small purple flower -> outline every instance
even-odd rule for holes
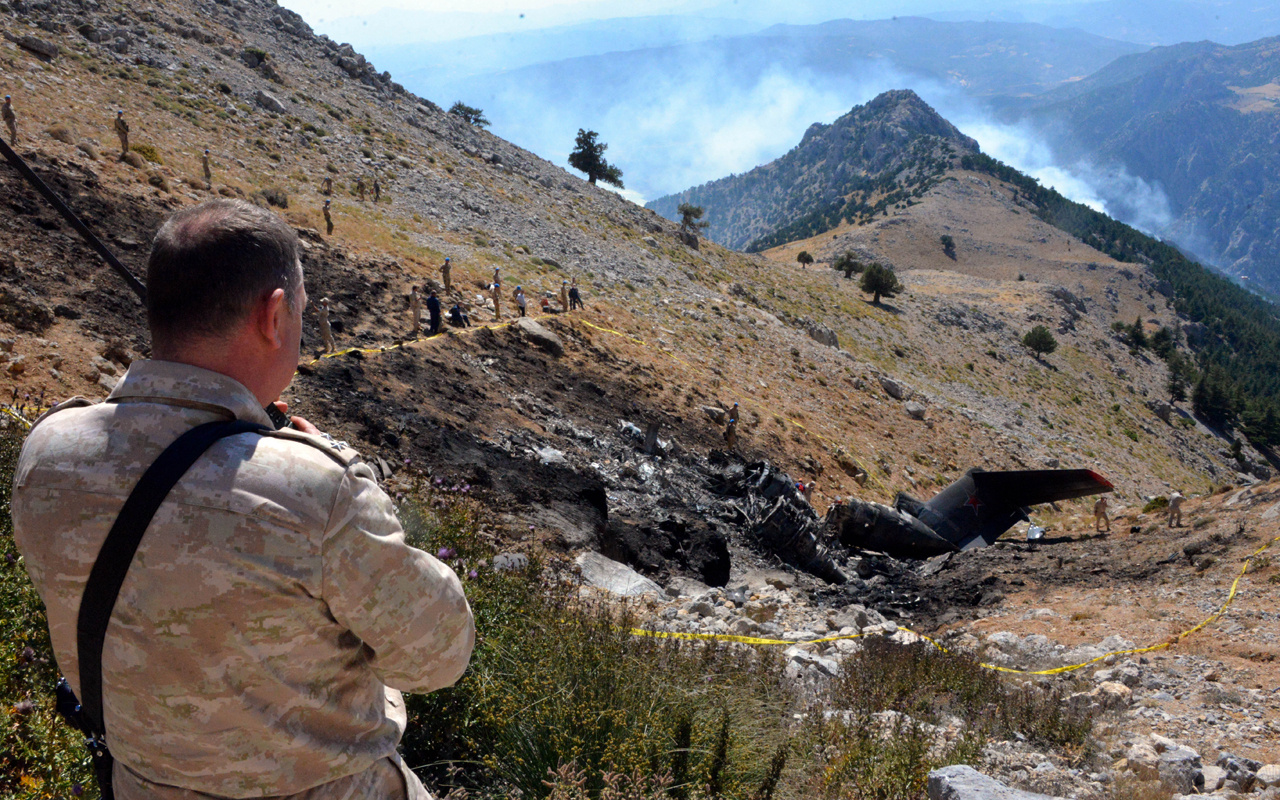
[[[475,569],[469,570],[468,577],[471,579],[475,579],[478,577],[478,573]]]
[[[82,784],[78,783],[74,783],[71,791],[72,795],[78,797],[82,795],[84,791]]]
[[[437,558],[441,560],[451,559],[456,552],[451,548],[446,547],[440,549],[437,554]]]
[[[409,465],[411,463],[411,459],[409,458],[405,458],[404,460],[404,464],[407,465]]]
[[[443,484],[443,479],[439,477],[438,477],[434,480],[435,485],[439,486]]]

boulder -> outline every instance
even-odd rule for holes
[[[517,571],[525,569],[529,562],[527,555],[520,553],[501,553],[494,557],[492,563],[493,568],[497,571],[503,572],[508,571]]]
[[[16,36],[5,30],[4,37],[8,40],[46,60],[50,60],[59,55],[60,51],[58,45],[37,38],[29,35]]]
[[[559,336],[532,319],[524,316],[515,323],[515,327],[524,334],[527,339],[536,346],[556,357],[563,355],[564,349],[563,342]]]
[[[721,408],[712,406],[704,406],[700,409],[711,421],[718,425],[725,425],[725,418],[726,410]]]
[[[908,401],[904,407],[907,414],[914,420],[922,421],[926,418],[927,412],[927,408],[923,404],[916,401]]]
[[[662,595],[662,588],[626,565],[594,552],[584,552],[575,559],[575,564],[580,568],[583,581],[586,585],[601,589],[625,597],[636,596],[648,593]]]
[[[929,800],[1055,800],[1052,796],[1016,790],[965,765],[953,765],[929,772],[927,788]]]
[[[902,384],[888,377],[880,376],[879,381],[884,391],[896,400],[906,400],[912,395],[912,391]]]
[[[1255,777],[1256,783],[1258,788],[1266,788],[1274,786],[1280,786],[1280,764],[1268,764],[1260,767],[1256,772]]]
[[[1162,781],[1174,791],[1183,794],[1191,794],[1197,792],[1203,786],[1204,780],[1201,758],[1198,752],[1159,735],[1151,735],[1151,740],[1158,755],[1157,770]]]
[[[1255,785],[1257,771],[1262,768],[1262,763],[1250,759],[1236,756],[1229,753],[1222,753],[1216,763],[1216,768],[1222,769],[1225,774],[1224,780],[1232,780],[1240,791],[1249,791]],[[1210,791],[1209,774],[1209,768],[1205,767],[1206,789]]]
[[[255,95],[255,102],[262,108],[268,111],[276,113],[285,113],[286,107],[278,98],[271,94],[262,90],[258,90]]]
[[[807,326],[807,333],[813,340],[830,347],[839,349],[839,343],[837,335],[835,331],[825,325],[818,323],[812,323]]]

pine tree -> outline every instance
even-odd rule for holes
[[[590,183],[594,185],[600,180],[619,188],[625,188],[622,181],[622,171],[617,167],[608,163],[602,155],[608,148],[607,144],[598,142],[598,132],[579,129],[575,142],[575,148],[568,158],[569,165],[586,174]]]
[[[879,305],[882,296],[891,298],[904,289],[897,278],[893,269],[874,262],[864,270],[860,286],[863,292],[873,294],[873,303]]]
[[[1037,360],[1041,360],[1041,356],[1055,351],[1057,347],[1056,339],[1045,325],[1036,325],[1022,338],[1022,344],[1033,351]]]

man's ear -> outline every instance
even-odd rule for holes
[[[284,343],[282,330],[286,322],[289,312],[284,289],[278,287],[260,303],[257,318],[258,332],[272,348],[284,347]]]

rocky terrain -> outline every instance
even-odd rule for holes
[[[858,247],[896,267],[908,291],[878,306],[824,264],[802,270],[790,249],[750,256],[682,237],[676,224],[582,181],[406,92],[348,48],[312,35],[297,16],[266,2],[167,2],[141,7],[5,1],[0,63],[19,116],[18,150],[138,274],[150,237],[171,210],[218,195],[270,202],[301,232],[309,295],[332,297],[339,345],[363,350],[304,363],[286,398],[295,410],[362,450],[396,492],[419,475],[484,497],[502,548],[622,559],[663,585],[648,620],[682,630],[746,632],[795,639],[894,622],[1017,666],[1058,663],[1118,637],[1142,645],[1190,626],[1220,602],[1241,560],[1275,527],[1274,490],[1262,457],[1245,448],[1237,460],[1227,442],[1164,399],[1165,365],[1127,347],[1109,327],[1116,319],[1183,328],[1154,278],[1140,266],[1120,264],[1034,219],[1001,183],[948,166],[911,204],[806,245],[821,259]],[[1045,544],[1009,543],[923,564],[833,550],[845,583],[831,583],[794,567],[750,525],[751,498],[725,491],[726,475],[762,464],[790,479],[817,481],[812,504],[793,498],[795,514],[819,516],[839,496],[889,502],[898,490],[925,498],[975,464],[991,469],[1092,467],[1117,485],[1112,537],[1093,539],[1086,500],[1034,512],[1049,534]],[[1133,694],[1087,764],[1050,762],[1012,741],[993,750],[982,767],[1022,786],[1104,797],[1148,755],[1130,752],[1155,732],[1198,750],[1202,774],[1220,752],[1273,764],[1275,617],[1261,600],[1274,569],[1257,562],[1229,616],[1173,649],[1102,666],[1137,671],[1086,680],[1124,684]],[[149,352],[140,305],[122,283],[8,166],[0,168],[0,396],[23,412],[69,394],[103,397],[130,361]],[[383,350],[408,336],[408,286],[436,281],[444,255],[453,258],[455,295],[481,324],[496,316],[482,294],[494,271],[537,296],[574,277],[583,288],[586,311],[517,322],[504,302],[501,323]],[[1167,532],[1139,509],[1176,488],[1191,495],[1188,532]],[[849,644],[796,649],[796,676],[815,680]],[[1061,347],[1041,362],[1017,343],[1033,323],[1052,326]],[[110,119],[124,108],[137,149],[118,161]],[[737,452],[725,452],[722,415],[736,401],[743,408]],[[323,235],[321,179],[333,177],[335,235]],[[354,185],[378,177],[382,198],[359,200]],[[1226,693],[1213,704],[1202,694],[1213,669]],[[318,355],[315,312],[307,312],[307,352]],[[213,153],[213,181],[204,181],[198,158],[205,147]],[[936,243],[947,229],[959,243],[954,261]]]

